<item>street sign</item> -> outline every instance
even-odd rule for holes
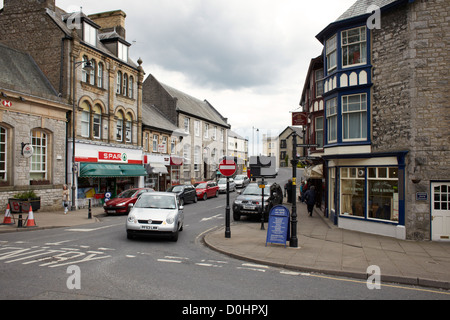
[[[300,147],[307,147],[305,148],[317,147],[315,148],[319,147],[319,144],[298,144],[295,146]]]
[[[220,173],[226,177],[230,177],[236,173],[237,167],[236,163],[234,161],[225,159],[221,161],[219,165],[219,169]]]

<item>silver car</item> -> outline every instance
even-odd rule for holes
[[[228,191],[227,190],[227,179],[225,178],[220,178],[218,181],[219,191],[220,193]],[[235,183],[233,178],[229,178],[229,188],[230,192],[236,191],[236,183]]]
[[[161,192],[143,193],[128,215],[126,223],[127,238],[130,239],[136,236],[163,235],[168,236],[174,241],[178,241],[178,233],[183,230],[184,217],[183,206],[181,206],[177,195],[173,193]]]

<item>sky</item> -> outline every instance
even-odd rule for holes
[[[304,83],[310,60],[320,55],[323,47],[315,37],[319,32],[345,12],[356,0],[187,0],[95,0],[56,0],[56,5],[69,13],[82,10],[86,15],[120,9],[127,14],[126,23],[127,41],[132,43],[129,55],[135,62],[141,57],[146,75],[152,74],[161,82],[202,100],[207,99],[228,121],[232,130],[249,139],[251,144],[258,128],[261,140],[263,134],[277,137],[291,122],[291,111],[298,109]],[[259,144],[259,153],[263,149]],[[255,147],[250,147],[250,154]],[[0,8],[4,2],[0,0]]]

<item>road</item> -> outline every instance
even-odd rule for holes
[[[231,300],[237,303],[242,300],[264,301],[269,300],[353,299],[362,300],[373,299],[404,300],[425,299],[450,299],[449,293],[404,286],[383,286],[383,290],[369,290],[365,282],[351,279],[293,272],[284,269],[254,264],[237,260],[209,249],[202,244],[202,236],[208,231],[223,225],[225,221],[225,195],[185,206],[185,226],[176,243],[163,239],[143,239],[127,240],[125,229],[126,216],[110,216],[102,218],[101,224],[70,228],[64,228],[5,234],[0,235],[0,296],[4,299],[47,299],[62,300],[77,299],[183,300],[187,302],[194,300]],[[286,172],[278,177],[279,182],[288,176]],[[244,220],[238,223],[260,223]],[[232,193],[231,202],[236,197],[237,193]]]

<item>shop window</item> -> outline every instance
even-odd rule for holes
[[[366,192],[365,183],[365,168],[341,168],[341,188],[340,186],[341,194],[341,209],[340,211],[341,215],[346,215],[358,217],[365,217],[365,196]]]
[[[31,159],[30,180],[43,180],[47,179],[47,171],[48,147],[48,136],[45,132],[38,130],[33,130],[31,133],[31,144],[34,150],[33,157],[32,155]]]
[[[335,193],[336,173],[336,168],[330,168],[329,171],[329,176],[328,195],[328,204],[330,212],[335,212]]]
[[[399,209],[398,176],[398,168],[381,168],[368,168],[369,173],[368,180],[368,206],[369,218],[385,220],[396,222],[398,222]]]

